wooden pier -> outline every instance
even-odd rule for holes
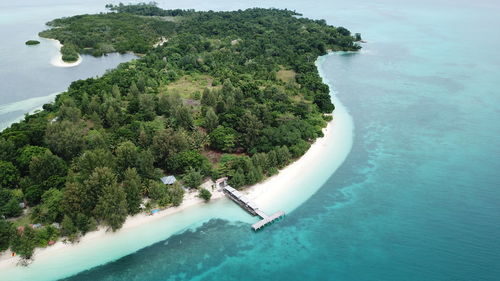
[[[258,205],[254,203],[254,202],[250,200],[244,195],[237,190],[232,187],[224,183],[222,185],[223,191],[227,196],[239,205],[244,209],[254,216],[258,216],[263,219],[252,225],[252,229],[255,231],[259,230],[268,225],[284,217],[286,212],[280,211],[275,213],[269,216],[263,211],[259,209]]]

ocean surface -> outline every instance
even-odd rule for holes
[[[319,179],[302,188],[319,188],[316,193],[290,212],[285,219],[258,233],[251,232],[247,215],[226,200],[211,204],[200,213],[186,213],[167,223],[182,225],[182,231],[174,231],[163,222],[152,237],[130,231],[127,244],[102,247],[103,251],[83,253],[75,257],[74,271],[89,260],[110,257],[115,260],[96,267],[79,269],[79,273],[65,280],[368,280],[462,281],[500,280],[500,91],[498,87],[500,75],[500,31],[500,2],[488,0],[468,1],[435,0],[405,1],[388,0],[320,1],[188,1],[181,4],[170,1],[158,1],[162,7],[228,10],[258,6],[288,8],[315,19],[326,19],[329,24],[341,25],[361,34],[367,42],[360,53],[337,53],[320,58],[318,64],[325,81],[330,84],[336,102],[340,100],[355,124],[350,152],[339,169],[319,168],[316,175],[304,175]],[[0,15],[7,8],[21,13],[10,18],[0,17],[2,38],[7,25],[14,26],[19,33],[25,32],[22,17],[41,18],[42,22],[34,22],[15,49],[9,40],[0,45],[0,105],[48,95],[62,90],[79,75],[98,75],[104,69],[98,60],[88,66],[88,73],[75,73],[86,64],[70,69],[48,69],[63,81],[45,92],[35,80],[26,80],[8,95],[4,82],[22,78],[27,73],[38,73],[36,69],[15,68],[34,60],[49,60],[45,51],[29,59],[23,42],[33,37],[46,20],[57,16],[50,6],[58,1],[41,0],[32,5],[0,4]],[[47,265],[31,268],[30,280],[59,278],[68,261],[52,264],[48,261],[34,261]],[[107,1],[89,1],[84,4],[61,1],[59,12],[99,11]],[[326,168],[337,155],[326,151],[324,157],[317,160]],[[0,280],[15,280],[19,276],[0,274]]]

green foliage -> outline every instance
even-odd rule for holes
[[[121,174],[129,168],[133,168],[137,165],[139,157],[139,152],[135,144],[130,141],[127,141],[119,144],[116,150],[116,157],[117,169]]]
[[[35,232],[30,226],[26,225],[24,227],[24,231],[20,231],[15,234],[11,242],[11,250],[17,253],[21,258],[26,260],[31,258],[34,252],[34,249],[36,246]]]
[[[127,13],[145,16],[175,16],[188,15],[194,13],[194,10],[182,10],[178,9],[174,10],[164,10],[156,6],[156,2],[151,2],[149,3],[142,3],[125,5],[121,2],[119,5],[107,4],[106,7],[107,9],[121,13]]]
[[[21,215],[22,213],[22,208],[19,206],[20,200],[17,199],[13,197],[3,206],[2,207],[1,213],[7,217],[17,217]]]
[[[11,240],[15,234],[15,229],[12,223],[3,219],[0,218],[0,252],[1,252],[9,248]]]
[[[139,207],[142,201],[142,188],[141,179],[137,172],[135,168],[127,168],[124,173],[124,179],[122,183],[122,187],[126,194],[127,205],[129,214],[135,214],[139,212]]]
[[[193,168],[189,168],[183,178],[185,185],[191,188],[198,188],[201,184],[203,179],[203,175],[198,171]]]
[[[172,203],[172,199],[168,191],[168,187],[167,187],[162,183],[158,181],[153,180],[149,180],[148,184],[149,192],[149,197],[153,200],[161,207],[165,207]]]
[[[281,146],[283,147],[280,147],[275,150],[276,152],[277,166],[281,168],[282,167],[286,166],[288,164],[292,157],[288,149],[289,148],[285,146]]]
[[[76,52],[83,52],[91,54],[95,56],[100,56],[107,53],[116,52],[124,53],[128,51],[132,51],[138,53],[145,53],[149,51],[161,35],[173,32],[174,23],[125,13],[112,13],[108,14],[84,15],[53,20],[46,24],[54,28],[38,33],[42,37],[57,39],[64,45],[61,50],[64,61],[76,61],[78,57]]]
[[[59,122],[55,122],[49,125],[48,126],[45,135],[45,142],[50,149],[52,151],[64,159],[69,160],[78,155],[82,149],[84,144],[83,132],[81,126],[77,123],[73,123],[69,121],[63,121]]]
[[[88,210],[94,210],[96,204],[95,200],[96,198],[100,199],[103,195],[104,189],[108,189],[109,193],[109,186],[113,186],[117,185],[116,175],[110,168],[106,167],[97,167],[89,177],[84,182],[84,189],[88,199],[86,206]],[[90,212],[85,212],[86,214],[90,214]]]
[[[59,230],[52,226],[46,226],[40,229],[38,229],[35,233],[36,246],[43,247],[47,246],[49,241],[53,240],[57,240],[57,239],[60,234]]]
[[[20,169],[24,173],[28,172],[29,168],[29,164],[30,164],[33,157],[39,156],[45,154],[46,151],[50,151],[47,148],[43,147],[36,146],[30,145],[26,145],[28,146],[25,146],[19,150],[19,155],[17,158],[17,162]]]
[[[224,127],[219,125],[216,129],[211,132],[209,136],[210,138],[210,144],[212,148],[225,152],[231,152],[235,149],[236,143],[236,136],[237,132],[232,128]]]
[[[199,197],[205,200],[205,202],[211,201],[210,200],[212,195],[211,192],[204,188],[201,188],[199,192]]]
[[[177,182],[172,185],[168,187],[167,192],[173,206],[178,206],[182,203],[184,194],[184,191],[180,185]]]
[[[19,179],[19,172],[17,168],[10,162],[0,161],[0,188],[14,188],[17,186]]]
[[[140,153],[138,159],[137,166],[137,170],[140,176],[144,178],[147,178],[151,179],[153,178],[157,178],[157,174],[155,169],[154,166],[154,158],[150,151],[148,150],[147,150]]]
[[[43,182],[48,180],[52,177],[65,177],[67,172],[68,167],[64,161],[59,157],[53,154],[47,150],[42,155],[34,156],[31,161],[29,165],[29,174],[32,180],[36,182]],[[63,186],[54,186],[59,188]]]
[[[76,234],[77,234],[78,230],[76,226],[74,225],[73,221],[69,216],[65,216],[62,221],[61,226],[61,235],[70,237]]]
[[[192,129],[194,125],[194,121],[191,113],[189,109],[185,106],[179,106],[175,112],[175,118],[176,124],[177,126],[185,129],[190,130]]]
[[[91,149],[89,150],[107,148],[108,146],[108,141],[106,136],[105,133],[97,130],[92,130],[88,132],[88,134],[84,137],[85,141],[85,145],[86,149]]]
[[[13,142],[2,138],[0,138],[0,160],[3,161],[10,162],[14,162],[17,152],[16,153],[16,148]]]
[[[65,215],[70,216],[74,218],[80,213],[91,213],[93,205],[91,205],[93,198],[90,197],[88,192],[83,184],[78,182],[67,182],[65,187],[63,189],[63,200],[62,205],[63,211]]]
[[[237,170],[229,180],[228,183],[235,188],[237,188],[241,187],[246,184],[244,183],[246,182],[245,177],[243,173],[243,171],[241,168]]]
[[[0,188],[0,217],[3,216],[8,217],[6,218],[20,216],[22,213],[22,208],[18,205],[22,202],[23,196],[22,192],[19,190],[15,190]]]
[[[65,60],[76,60],[79,54],[101,55],[112,52],[133,52],[145,54],[141,58],[121,65],[100,77],[76,81],[51,104],[46,104],[43,111],[30,115],[0,133],[0,158],[2,170],[0,177],[0,214],[9,217],[21,215],[20,202],[27,201],[32,209],[33,220],[47,222],[63,220],[62,234],[74,241],[78,234],[95,229],[98,220],[115,230],[119,228],[128,213],[136,213],[143,196],[149,196],[155,204],[162,206],[180,205],[184,192],[179,183],[169,186],[162,185],[157,179],[166,172],[185,175],[184,181],[193,187],[198,186],[200,176],[228,176],[230,184],[237,188],[255,183],[273,174],[304,153],[315,139],[322,136],[322,129],[331,118],[325,115],[333,110],[328,86],[323,83],[314,63],[317,57],[331,50],[353,51],[360,48],[353,41],[361,38],[342,27],[328,26],[325,21],[309,20],[292,11],[273,9],[250,9],[231,12],[164,10],[151,4],[107,6],[112,12],[107,14],[83,15],[54,20],[48,24],[53,27],[40,35],[59,40],[64,46],[61,50]],[[38,245],[46,243],[48,233],[39,232]],[[168,38],[168,43],[154,47],[161,38]],[[23,192],[11,190],[18,186]]]
[[[207,175],[210,170],[210,164],[207,158],[201,154],[197,151],[193,150],[188,150],[180,152],[174,155],[168,159],[168,164],[167,168],[171,171],[177,173],[184,173],[192,169],[199,171],[204,175]]]
[[[213,131],[217,127],[219,123],[217,115],[211,107],[209,107],[206,112],[204,122],[204,126],[207,130],[209,132]]]
[[[35,183],[30,177],[25,177],[20,180],[20,186],[24,194],[24,197],[28,203],[28,204],[33,205],[35,205],[39,203],[43,194],[44,190],[46,190],[45,187],[40,184]]]
[[[157,163],[164,165],[164,166],[169,165],[167,159],[175,154],[188,149],[189,148],[189,144],[184,136],[179,132],[169,128],[159,132],[154,136],[153,141],[152,147],[155,152],[155,156]]]
[[[149,197],[155,201],[160,207],[166,207],[170,205],[179,206],[182,202],[184,195],[184,189],[180,186],[178,182],[167,186],[159,181],[150,180],[148,184],[149,186]]]
[[[40,44],[40,41],[34,40],[29,40],[24,43],[27,45],[36,45]]]
[[[107,150],[101,149],[94,150],[89,150],[85,151],[82,155],[77,158],[75,158],[74,163],[73,170],[80,173],[84,176],[88,176],[94,172],[96,168],[101,168],[105,167],[109,168],[114,169],[115,165],[117,161],[111,152]]]
[[[0,216],[4,215],[5,211],[4,206],[13,198],[11,190],[0,188]]]
[[[110,171],[106,171],[102,168],[100,177],[95,183],[100,184],[101,194],[99,197],[95,210],[96,218],[100,220],[110,227],[114,231],[120,228],[124,223],[128,213],[127,206],[126,194],[122,187],[116,182],[116,178],[112,176]],[[100,170],[100,168],[96,168],[96,172]]]
[[[66,44],[61,47],[62,60],[69,63],[77,61],[79,57],[78,53],[77,48],[75,45],[71,44]]]
[[[42,195],[41,204],[35,207],[32,212],[32,218],[35,222],[39,222],[43,223],[50,224],[57,221],[59,222],[62,220],[63,216],[61,205],[63,198],[63,192],[57,189],[53,188],[47,191]]]
[[[298,142],[290,147],[290,152],[292,157],[296,158],[301,156],[309,149],[311,145],[307,142],[303,140],[299,140]]]

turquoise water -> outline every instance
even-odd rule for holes
[[[497,53],[500,42],[500,16],[500,3],[496,1],[389,1],[325,1],[312,2],[288,1],[217,1],[201,4],[194,1],[183,2],[182,6],[203,9],[233,9],[255,6],[287,7],[302,12],[308,17],[325,19],[332,24],[341,24],[356,32],[361,32],[368,42],[359,54],[334,54],[322,59],[321,70],[354,120],[355,129],[352,150],[343,164],[315,194],[280,222],[256,234],[250,231],[249,224],[224,218],[207,221],[202,215],[198,220],[205,223],[109,263],[83,271],[67,280],[454,280],[499,280],[500,272],[500,95],[497,85],[500,75],[500,58]],[[166,1],[159,1],[163,7],[173,7]]]

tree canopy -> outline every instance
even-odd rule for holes
[[[50,29],[40,32],[41,36],[59,40],[64,46],[61,51],[68,61],[82,54],[98,56],[113,52],[133,52],[142,54],[140,58],[120,65],[101,76],[76,81],[52,103],[44,105],[43,110],[30,115],[0,133],[0,214],[11,218],[23,213],[19,203],[26,202],[32,207],[30,213],[32,222],[61,223],[61,234],[72,238],[94,229],[99,222],[115,230],[120,229],[128,214],[139,213],[143,197],[149,197],[151,204],[163,207],[180,205],[184,195],[182,184],[196,189],[205,178],[229,177],[230,184],[237,188],[256,183],[273,174],[304,153],[315,139],[322,136],[322,131],[331,117],[325,114],[334,110],[327,85],[323,84],[314,62],[329,51],[354,51],[360,48],[355,42],[360,36],[353,36],[346,28],[327,25],[325,21],[310,20],[293,11],[258,8],[228,12],[181,10],[163,10],[152,3],[108,5],[109,13],[73,16],[54,20],[48,23]],[[30,257],[32,245],[25,239],[34,233],[12,234],[9,225],[1,222],[0,235],[25,257]],[[159,179],[165,174],[174,174],[182,183],[166,186]],[[209,191],[201,190],[200,195],[209,201]],[[44,227],[41,236],[47,237],[48,230]]]

